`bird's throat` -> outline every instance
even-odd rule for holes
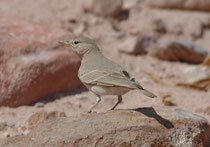
[[[88,62],[93,60],[93,61],[97,62],[98,58],[102,57],[103,55],[101,51],[96,50],[92,50],[87,52],[83,55],[82,60],[82,62]]]

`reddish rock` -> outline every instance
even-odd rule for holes
[[[156,1],[152,0],[148,0],[144,1],[144,2],[151,6],[163,8],[175,8],[180,9],[195,10],[206,11],[210,11],[210,0],[154,0]]]
[[[175,146],[204,147],[208,145],[209,141],[209,126],[207,121],[205,118],[198,116],[186,111],[170,107],[157,107],[153,108],[150,107],[146,108],[140,108],[135,110],[117,110],[104,113],[92,114],[87,114],[80,116],[71,117],[71,118],[64,117],[51,120],[45,122],[32,129],[26,137],[12,137],[9,139],[0,140],[0,145],[10,147],[16,146],[17,147],[26,147],[30,146],[43,147],[47,146],[54,147],[72,147],[76,146],[83,147],[95,146],[104,147],[116,147],[127,146],[131,147],[142,146],[156,146],[158,147]]]
[[[54,27],[44,26],[28,21],[20,19],[10,18],[2,18],[0,21],[0,80],[1,85],[0,86],[0,106],[18,106],[32,103],[45,96],[53,93],[74,88],[81,85],[77,76],[77,72],[79,65],[79,58],[71,52],[59,46],[58,41],[64,39],[70,38],[72,34],[62,29]]]

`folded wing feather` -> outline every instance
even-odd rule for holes
[[[120,86],[129,88],[133,89],[137,88],[136,82],[131,80],[127,75],[125,75],[123,71],[121,72],[115,72],[108,70],[94,70],[87,72],[79,77],[80,79],[83,83],[88,84],[95,84],[101,86]]]

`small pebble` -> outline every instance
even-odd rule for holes
[[[81,95],[76,95],[75,97],[82,100],[87,100],[89,98],[87,96]]]
[[[15,126],[15,123],[13,122],[6,122],[6,125],[11,128]]]
[[[40,108],[44,107],[44,103],[39,102],[35,104],[35,107]]]
[[[7,132],[6,131],[3,135],[6,137],[10,137],[10,134]]]

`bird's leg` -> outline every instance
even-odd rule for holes
[[[118,104],[122,102],[122,96],[118,96],[118,99],[117,103],[109,110],[114,110],[117,106]]]
[[[89,113],[91,113],[94,108],[98,105],[101,100],[101,97],[99,96],[97,96],[96,101],[96,103],[92,106],[88,112]]]

